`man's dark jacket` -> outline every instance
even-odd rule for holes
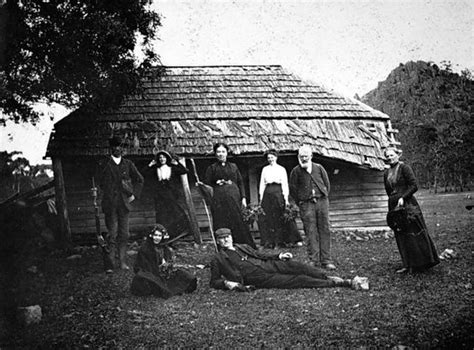
[[[211,270],[210,287],[218,289],[225,289],[224,281],[226,280],[239,283],[244,284],[243,277],[238,268],[233,266],[226,250],[222,249],[212,258],[211,265]],[[264,264],[265,261],[270,260],[279,260],[279,253],[266,253],[260,252],[245,244],[234,244],[234,248],[241,254],[258,260],[252,260],[254,265],[258,265],[260,263]]]
[[[103,195],[102,200],[102,208],[105,213],[111,210],[117,206],[122,202],[128,210],[131,210],[131,204],[127,199],[131,196],[123,190],[122,180],[130,182],[133,184],[133,194],[135,198],[139,198],[144,183],[144,179],[133,163],[133,162],[122,157],[121,162],[117,166],[111,158],[107,159],[103,164],[99,166],[96,176]]]
[[[323,197],[328,197],[330,190],[330,184],[328,176],[324,168],[319,164],[312,162],[311,175],[298,164],[292,171],[291,170],[289,184],[290,194],[297,204],[303,201],[310,199],[312,195],[312,189],[314,185],[312,177]]]

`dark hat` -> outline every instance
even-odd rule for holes
[[[215,231],[215,236],[217,239],[229,236],[230,234],[231,236],[231,230],[227,228],[221,228]]]
[[[109,143],[110,147],[115,147],[122,146],[123,144],[123,139],[121,137],[117,136],[113,136],[113,137],[109,139]]]
[[[160,154],[164,155],[167,159],[167,163],[170,163],[172,159],[171,154],[164,150],[160,150],[156,153],[155,157],[155,161],[156,159],[157,161]]]

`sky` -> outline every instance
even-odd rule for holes
[[[347,0],[279,1],[195,0],[187,2],[155,0],[152,6],[162,17],[162,25],[159,29],[155,49],[164,65],[175,66],[279,64],[302,79],[316,83],[347,96],[362,95],[377,87],[378,82],[385,80],[389,73],[401,63],[422,60],[440,64],[444,61],[450,61],[455,72],[467,68],[474,72],[474,5],[469,1],[391,0],[351,1]],[[49,134],[54,123],[68,112],[57,106],[44,121],[35,127],[18,126],[10,124],[0,130],[0,150],[20,150],[32,164],[42,163]]]

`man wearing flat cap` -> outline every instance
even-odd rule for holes
[[[347,287],[352,287],[356,289],[368,289],[368,281],[364,280],[365,284],[361,287],[361,278],[357,276],[351,280],[333,276],[328,276],[321,270],[312,266],[290,260],[294,257],[289,252],[275,253],[266,253],[256,250],[245,244],[233,244],[231,230],[227,228],[221,228],[215,231],[216,239],[220,249],[213,258],[211,262],[211,270],[210,287],[217,289],[223,289],[243,291],[248,291],[258,288],[279,288],[283,289],[304,288]]]
[[[102,193],[102,207],[105,217],[105,221],[108,233],[108,243],[110,250],[109,257],[115,267],[115,263],[117,251],[121,269],[129,270],[126,260],[126,255],[127,243],[129,236],[129,214],[132,202],[139,197],[143,186],[144,178],[137,169],[133,162],[122,157],[123,151],[123,140],[116,136],[109,139],[110,152],[110,156],[99,166],[96,177]],[[110,273],[113,270],[106,270]]]

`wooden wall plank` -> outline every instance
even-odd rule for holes
[[[378,171],[359,168],[346,164],[328,162],[323,164],[328,172],[331,181],[330,206],[330,216],[331,228],[336,229],[348,227],[375,227],[386,228],[387,197],[384,190],[382,172]],[[90,181],[95,167],[95,161],[89,159],[82,162],[63,161],[63,168],[69,218],[72,235],[87,232],[95,232],[94,211],[90,189],[91,185]],[[154,224],[155,216],[153,199],[148,186],[150,179],[145,177],[145,186],[141,198],[137,200],[130,215],[130,229],[132,234],[143,231]],[[250,202],[256,202],[258,181],[262,167],[265,163],[263,157],[259,156],[248,163]],[[203,233],[208,231],[208,221],[202,201],[194,184],[194,177],[189,182],[199,228]],[[285,166],[289,174],[296,161],[296,157],[282,158],[281,164]],[[299,230],[303,233],[303,226],[301,221],[298,217],[297,222]],[[106,231],[102,212],[101,214],[101,222],[104,233]],[[146,166],[146,162],[142,161],[142,166]],[[202,168],[202,164],[197,164],[198,168]],[[140,170],[139,161],[137,166]],[[259,229],[256,225],[254,229]]]

